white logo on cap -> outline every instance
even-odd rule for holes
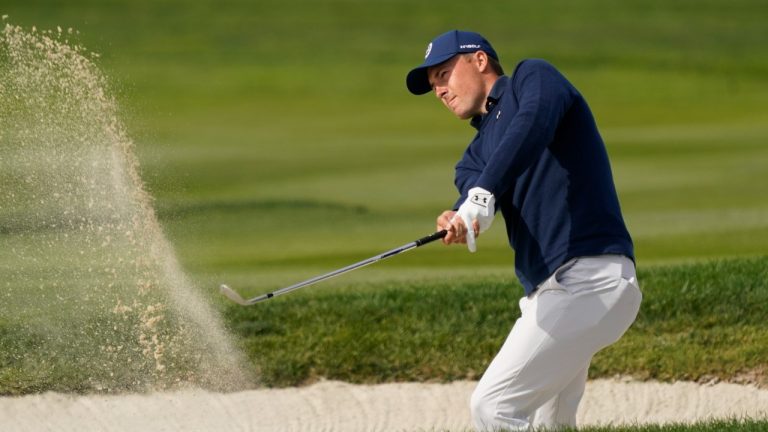
[[[432,45],[434,44],[430,43],[427,48],[426,51],[425,56],[425,60],[428,57],[431,51],[432,47]]]

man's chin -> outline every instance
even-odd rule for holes
[[[473,116],[465,112],[458,111],[458,112],[454,110],[451,110],[455,116],[462,120],[466,120],[472,118]]]

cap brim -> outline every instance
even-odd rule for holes
[[[428,61],[410,71],[407,75],[406,80],[406,84],[409,91],[413,94],[420,95],[428,93],[432,90],[432,86],[430,85],[427,72],[428,68],[444,62],[454,57],[457,53],[450,53],[440,56],[436,56]]]

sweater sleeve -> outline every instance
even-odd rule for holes
[[[564,77],[550,64],[542,60],[526,60],[519,65],[512,84],[514,92],[518,99],[518,111],[511,120],[477,181],[476,185],[490,191],[497,197],[503,195],[512,184],[515,179],[534,163],[552,141],[559,123],[576,97],[576,91]]]
[[[473,145],[470,145],[465,152],[464,156],[457,164],[455,168],[455,185],[459,193],[459,197],[452,209],[457,210],[462,203],[466,200],[467,196],[468,190],[475,185],[482,172],[482,164],[474,154],[474,150]]]

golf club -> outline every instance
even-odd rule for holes
[[[284,288],[246,300],[228,286],[223,283],[220,287],[220,292],[233,301],[241,305],[251,305],[298,289],[348,272],[358,268],[363,267],[412,249],[445,237],[447,233],[445,229],[416,240],[402,246],[356,263],[333,271],[323,275],[317,276]]]

